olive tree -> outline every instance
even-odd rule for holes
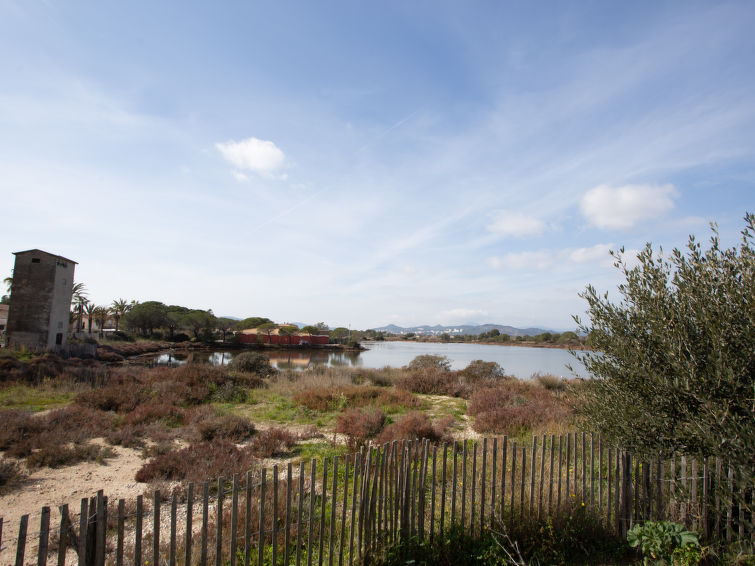
[[[590,286],[580,295],[588,302],[586,321],[575,318],[581,331],[589,334],[593,351],[577,354],[593,377],[579,389],[578,411],[588,427],[640,454],[666,456],[675,451],[702,457],[720,457],[733,463],[739,470],[749,470],[741,480],[752,482],[755,459],[755,267],[755,215],[747,213],[739,247],[724,249],[720,245],[717,227],[713,224],[710,244],[704,248],[691,235],[685,250],[674,249],[668,256],[660,248],[656,253],[649,243],[638,255],[636,264],[627,263],[623,250],[614,253],[615,263],[625,280],[618,288],[618,301]]]

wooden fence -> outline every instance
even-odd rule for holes
[[[4,545],[0,518],[0,559],[3,564],[24,565],[27,553],[41,566],[49,563],[99,565],[251,564],[352,566],[375,549],[412,537],[432,539],[457,524],[473,535],[491,526],[502,516],[543,518],[551,514],[583,507],[621,535],[637,521],[665,519],[679,520],[701,531],[705,537],[752,544],[755,538],[752,490],[733,498],[735,471],[718,460],[710,462],[681,457],[665,461],[643,462],[589,434],[535,437],[525,446],[504,436],[435,446],[426,441],[401,441],[363,449],[360,453],[247,473],[245,477],[219,478],[216,482],[179,486],[166,497],[157,490],[150,500],[110,502],[101,490],[92,499],[82,499],[78,515],[73,515],[66,505],[59,507],[54,527],[50,507],[42,507],[38,532],[29,533],[29,515],[22,516],[14,547]]]

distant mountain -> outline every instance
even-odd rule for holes
[[[496,329],[501,333],[516,337],[517,336],[533,336],[549,331],[541,328],[520,328],[504,325],[488,323],[484,324],[448,325],[424,325],[412,327],[402,327],[392,324],[385,326],[376,328],[373,330],[397,334],[403,334],[412,333],[420,335],[440,335],[445,333],[451,335],[466,335],[471,334],[476,335]]]

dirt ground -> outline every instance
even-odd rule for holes
[[[51,531],[59,524],[60,516],[57,505],[68,504],[71,515],[78,515],[81,498],[95,496],[97,489],[103,489],[111,501],[121,498],[133,498],[143,493],[147,484],[136,482],[133,478],[143,462],[141,451],[117,446],[113,448],[115,455],[103,465],[93,462],[86,462],[73,466],[57,468],[41,468],[32,472],[22,483],[0,498],[0,516],[3,520],[2,531],[2,544],[0,552],[0,564],[13,564],[20,520],[22,515],[29,514],[29,524],[27,534],[27,562],[36,562],[37,543],[35,534],[39,532],[42,506],[51,506]]]
[[[133,499],[148,492],[148,484],[135,481],[136,472],[145,462],[141,450],[112,446],[114,456],[101,464],[94,462],[86,462],[71,466],[56,468],[41,468],[33,471],[18,485],[0,497],[0,516],[3,520],[0,544],[0,565],[15,563],[16,544],[21,516],[29,514],[25,563],[36,564],[37,543],[42,507],[46,505],[51,507],[50,526],[53,537],[60,520],[59,505],[68,504],[71,517],[78,517],[82,498],[95,496],[98,489],[102,489],[110,500]],[[458,439],[473,438],[478,436],[471,428],[467,415],[463,415],[461,421],[453,432],[453,436]],[[427,396],[431,402],[431,414],[449,399],[439,396]],[[262,464],[269,469],[273,464],[284,465],[288,459],[266,459]],[[326,438],[345,443],[345,437],[329,433]],[[292,425],[285,427],[294,432],[301,432],[308,427]],[[260,430],[267,428],[269,424],[260,423],[255,426]],[[95,438],[92,442],[103,444],[104,440]]]

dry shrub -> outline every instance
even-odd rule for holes
[[[286,455],[299,439],[299,436],[285,429],[276,427],[271,427],[256,434],[249,443],[245,446],[245,450],[256,458],[269,458],[275,456],[282,456]]]
[[[43,429],[44,424],[41,419],[35,418],[31,412],[12,409],[0,412],[0,420],[4,424],[0,428],[0,450],[10,450],[14,448],[18,445],[28,444],[29,440],[38,435]]]
[[[24,479],[25,475],[26,475],[17,463],[9,460],[0,460],[0,494],[4,494],[9,489]]]
[[[313,439],[324,438],[325,436],[316,425],[308,425],[298,431],[297,435],[299,440],[308,440]]]
[[[569,417],[570,411],[566,405],[548,390],[517,380],[509,380],[495,387],[486,387],[476,390],[471,397],[467,413],[474,417],[473,427],[476,432],[515,435],[540,427],[560,422]]]
[[[135,425],[151,423],[159,421],[169,427],[177,426],[184,423],[184,411],[181,407],[159,400],[155,400],[140,405],[130,412],[125,415],[124,422],[129,425]]]
[[[9,354],[3,354],[0,358],[0,381],[15,381],[20,379],[25,364]]]
[[[124,356],[113,351],[109,349],[104,349],[103,347],[99,347],[97,351],[97,359],[104,362],[121,362],[125,360]]]
[[[386,418],[385,414],[378,409],[370,409],[364,410],[354,409],[350,409],[338,417],[335,429],[335,433],[340,433],[346,435],[349,449],[354,450],[358,449],[382,430],[385,424]]]
[[[201,422],[198,426],[199,433],[203,441],[209,441],[221,438],[237,443],[245,441],[255,433],[255,428],[253,424],[249,419],[235,415],[221,415]]]
[[[107,371],[106,367],[92,360],[82,360],[75,358],[64,360],[54,353],[47,353],[32,358],[26,361],[22,361],[9,354],[0,356],[0,382],[12,381],[38,384],[51,379],[57,382],[63,382],[67,381],[96,383]]]
[[[132,411],[140,404],[145,401],[148,397],[141,385],[135,382],[126,383],[120,382],[83,392],[78,395],[75,402],[82,406],[105,411],[126,412]]]
[[[143,341],[131,343],[123,342],[112,342],[103,347],[110,351],[125,357],[134,356],[147,353],[156,352],[174,347],[175,345],[169,342]]]
[[[415,411],[405,414],[395,422],[387,426],[377,438],[378,443],[384,443],[399,440],[427,439],[433,442],[437,442],[451,440],[447,433],[447,429],[450,425],[449,419],[440,419],[434,422],[424,413]]]
[[[221,439],[211,442],[204,442],[192,445],[186,448],[155,457],[140,468],[135,477],[136,481],[145,482],[156,480],[183,481],[200,482],[213,479],[221,475],[229,477],[236,473],[243,473],[259,464],[257,459],[247,450],[237,448],[235,444],[225,439]]]
[[[293,398],[295,402],[313,410],[324,412],[344,409],[350,407],[380,406],[390,410],[405,407],[416,408],[421,406],[421,401],[407,391],[401,390],[394,390],[373,386],[361,386],[354,385],[337,388],[312,387],[294,394]]]
[[[60,445],[52,440],[32,452],[26,459],[27,464],[29,468],[47,467],[54,468],[71,465],[84,461],[95,461],[102,464],[108,458],[112,457],[114,453],[111,447],[76,443],[72,445]]]
[[[139,425],[130,425],[126,424],[118,428],[109,431],[104,435],[105,441],[112,445],[121,446],[128,448],[141,448],[144,444],[144,438],[145,431],[143,426]]]
[[[561,392],[566,390],[568,383],[566,380],[552,374],[535,373],[530,377],[538,384],[548,390],[553,391]]]
[[[426,368],[412,371],[405,377],[396,382],[396,388],[400,390],[410,391],[416,393],[468,398],[472,388],[466,382],[460,372],[440,370],[434,367],[428,367]]]
[[[34,415],[28,412],[12,410],[0,413],[0,417],[4,426],[0,428],[0,449],[6,450],[7,455],[20,458],[30,456],[34,450],[52,446],[62,446],[71,442],[81,443],[90,438],[100,436],[113,426],[114,418],[103,412],[73,405],[54,410],[44,415]]]
[[[148,445],[145,445],[142,450],[142,457],[146,459],[164,455],[174,451],[180,448],[176,443],[174,438],[167,439],[166,438],[155,441]]]

